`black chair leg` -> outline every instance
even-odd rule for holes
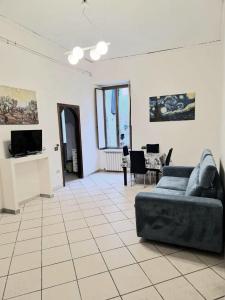
[[[159,181],[159,172],[156,172],[156,185]]]

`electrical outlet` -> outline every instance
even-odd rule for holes
[[[59,147],[59,144],[56,144],[54,148],[54,151],[58,151]]]

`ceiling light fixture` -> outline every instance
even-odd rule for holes
[[[90,51],[89,53],[92,60],[95,61],[99,60],[103,54],[104,56],[108,51],[108,50],[110,43],[108,42],[103,41],[99,41],[96,45],[84,48],[82,48],[78,46],[74,47],[72,51],[65,53],[68,54],[68,60],[70,64],[75,65],[84,57],[85,51]],[[85,11],[87,7],[87,0],[83,0],[82,5],[83,5],[83,9],[82,13],[84,17],[85,17],[89,24],[93,26],[93,24],[89,18],[85,13]]]
[[[100,59],[101,55],[98,53],[96,48],[95,48],[91,50],[90,51],[90,56],[92,60],[96,61]]]
[[[72,54],[71,53],[68,57],[68,60],[71,65],[76,65],[79,61],[79,59],[78,59]]]
[[[108,44],[106,42],[102,41],[101,41],[97,43],[96,48],[96,52],[100,55],[105,55],[108,51]]]
[[[78,47],[74,47],[72,51],[72,55],[78,59],[79,60],[83,58],[84,54],[84,50],[82,48]]]

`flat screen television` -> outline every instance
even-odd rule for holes
[[[25,155],[34,154],[42,151],[42,130],[17,130],[15,131],[11,131],[11,148],[10,153],[11,151],[12,156],[21,156]]]

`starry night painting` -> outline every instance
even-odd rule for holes
[[[150,122],[174,121],[191,120],[195,120],[195,92],[186,93],[173,95],[149,97],[149,106]]]

